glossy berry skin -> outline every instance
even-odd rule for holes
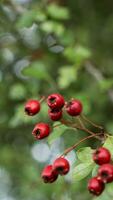
[[[66,110],[69,115],[73,116],[77,116],[81,114],[83,108],[81,102],[78,100],[73,100],[69,102],[68,102],[65,107]]]
[[[101,165],[105,164],[110,162],[111,158],[111,154],[110,154],[109,150],[103,147],[100,147],[100,148],[96,150],[93,154],[93,159],[96,164]]]
[[[53,110],[49,109],[48,112],[48,114],[51,120],[56,121],[60,120],[62,117],[62,110]]]
[[[94,177],[90,179],[88,183],[88,188],[89,192],[97,196],[99,196],[103,191],[105,187],[104,182],[103,184],[102,180],[99,180],[98,177]]]
[[[99,179],[103,180],[104,183],[109,183],[113,181],[113,165],[111,164],[103,164],[103,165],[99,167],[98,171],[98,175]]]
[[[63,96],[59,94],[55,93],[56,94],[52,94],[48,96],[47,101],[48,106],[52,109],[60,109],[64,106],[65,102]]]
[[[45,184],[46,183],[53,183],[55,180],[56,182],[56,180],[58,176],[58,175],[54,170],[53,172],[52,165],[47,165],[43,170],[41,176]]]
[[[51,130],[50,129],[49,125],[45,123],[39,123],[37,124],[36,124],[32,132],[32,133],[37,140],[43,139],[43,138],[47,137],[50,133]]]
[[[27,103],[25,105],[25,113],[30,116],[32,116],[36,114],[40,111],[40,102],[36,100],[31,100],[27,101]]]
[[[69,172],[70,168],[70,164],[69,164],[68,160],[62,157],[60,157],[56,159],[53,164],[53,170],[57,172],[57,173],[61,175],[65,175]]]

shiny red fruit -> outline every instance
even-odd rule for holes
[[[64,99],[62,95],[58,94],[54,93],[56,94],[52,94],[48,96],[47,101],[48,106],[52,109],[59,109],[63,107],[65,103]]]
[[[25,105],[25,113],[30,116],[32,116],[36,114],[40,111],[40,102],[36,100],[28,100],[26,104]]]
[[[103,164],[103,165],[99,167],[98,172],[98,177],[100,177],[101,181],[102,179],[104,183],[109,183],[113,181],[113,165],[111,164]]]
[[[88,188],[89,192],[97,196],[99,196],[103,191],[105,187],[104,183],[100,180],[99,181],[98,177],[94,177],[90,179],[88,183]]]
[[[52,165],[47,165],[43,170],[41,176],[44,182],[47,183],[53,183],[55,180],[56,182],[56,180],[58,176],[58,174],[54,171],[52,169]]]
[[[56,159],[53,164],[53,170],[57,172],[58,174],[63,175],[67,174],[68,173],[70,169],[70,165],[67,159],[63,158],[64,157],[60,157]]]
[[[60,120],[62,117],[62,110],[54,110],[56,109],[53,110],[49,109],[48,112],[48,114],[51,120],[56,121]]]
[[[73,100],[69,102],[68,102],[66,106],[65,107],[66,110],[69,115],[73,116],[77,116],[81,114],[83,107],[82,108],[82,103],[78,100]]]
[[[96,150],[93,154],[93,159],[96,164],[101,165],[105,164],[110,162],[111,158],[111,154],[110,154],[109,150],[103,147],[100,147],[100,148]]]
[[[36,139],[42,139],[48,136],[49,135],[51,130],[50,129],[49,125],[45,123],[40,123],[36,124],[32,132],[32,133]]]

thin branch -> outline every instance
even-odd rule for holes
[[[39,101],[41,103],[46,100],[46,97],[44,96],[43,95]]]
[[[86,137],[82,139],[74,145],[71,147],[65,150],[63,154],[60,156],[65,156],[66,155],[71,151],[74,149],[83,142],[91,138],[95,137],[95,135],[98,136],[102,134],[103,133],[97,133],[99,134],[94,134]]]
[[[105,129],[101,126],[96,124],[90,120],[84,115],[81,115],[81,118],[92,125],[93,126],[101,130],[103,130]]]
[[[91,134],[89,135],[94,135],[95,134],[95,136],[98,140],[102,141],[102,139],[100,137],[96,136],[96,133],[95,133],[90,130],[84,127],[83,127],[76,125],[69,121],[62,119],[61,118],[60,122],[65,125],[68,126],[73,127],[71,128],[76,128],[77,129],[85,132]],[[101,132],[101,134],[102,134],[102,133]]]

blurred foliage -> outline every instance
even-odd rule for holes
[[[95,199],[87,192],[87,180],[92,174],[88,175],[91,170],[93,164],[89,162],[90,156],[87,159],[85,170],[83,162],[78,163],[74,160],[74,168],[73,182],[69,177],[61,178],[55,183],[51,185],[47,185],[42,182],[40,178],[40,174],[43,167],[63,151],[67,147],[68,147],[87,134],[71,129],[65,130],[65,127],[56,129],[54,135],[51,135],[49,139],[43,141],[43,145],[48,143],[48,158],[47,151],[40,147],[37,152],[33,152],[34,144],[34,140],[32,137],[31,132],[35,123],[42,120],[51,123],[47,116],[47,108],[44,102],[40,114],[33,118],[25,116],[23,107],[26,100],[30,98],[40,99],[42,95],[47,95],[54,92],[59,92],[64,95],[66,100],[72,98],[78,98],[83,101],[84,109],[84,113],[88,115],[94,121],[101,124],[112,134],[113,124],[113,44],[112,40],[113,30],[113,0],[106,1],[88,0],[72,0],[68,1],[64,0],[0,0],[0,89],[1,93],[0,104],[0,189],[0,199],[3,200],[49,200],[72,200],[76,199],[83,200]],[[107,188],[101,197],[94,198],[100,200],[111,200],[113,196],[112,184],[108,184]],[[91,140],[81,146],[90,146],[94,148],[99,144],[95,141]],[[105,145],[112,150],[113,143],[109,137]],[[40,162],[38,156],[39,154],[46,161]],[[81,155],[78,150],[77,155],[81,161]],[[93,175],[97,171],[96,166],[93,170]],[[86,147],[83,151],[91,153]],[[80,182],[76,180],[87,177]],[[36,142],[37,149],[40,142]],[[57,139],[60,135],[60,144],[58,139]]]

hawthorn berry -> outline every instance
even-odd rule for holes
[[[28,100],[26,104],[25,105],[25,113],[30,116],[32,116],[36,114],[40,111],[40,102],[36,100]]]
[[[48,96],[47,101],[48,106],[52,109],[59,109],[63,107],[65,103],[63,96],[59,94],[55,93],[56,94],[52,94]]]
[[[77,116],[81,114],[83,107],[82,108],[82,103],[78,100],[73,100],[69,102],[68,102],[65,107],[66,110],[69,115],[73,116]]]
[[[36,124],[32,132],[32,133],[36,139],[42,139],[48,136],[49,135],[51,130],[50,129],[49,125],[45,123],[40,123]]]
[[[62,117],[62,110],[58,110],[54,109],[53,110],[49,109],[48,112],[48,114],[51,120],[56,121],[60,120]]]
[[[52,183],[57,179],[58,175],[54,170],[53,172],[52,165],[47,165],[43,170],[41,176],[44,182],[47,183]]]
[[[104,183],[109,183],[113,181],[113,165],[111,164],[104,164],[100,166],[98,170],[98,175],[99,179],[103,180]]]
[[[105,187],[104,182],[103,184],[102,180],[98,179],[98,177],[94,177],[90,179],[88,183],[88,188],[89,192],[97,196],[101,194],[103,191]]]
[[[109,150],[103,147],[100,147],[100,148],[96,150],[93,154],[93,159],[96,164],[101,165],[105,164],[110,162],[111,158],[111,154],[110,154]]]
[[[59,174],[61,175],[65,175],[69,172],[70,168],[70,165],[67,159],[63,158],[64,157],[60,157],[56,159],[53,164],[53,171],[55,171]]]

